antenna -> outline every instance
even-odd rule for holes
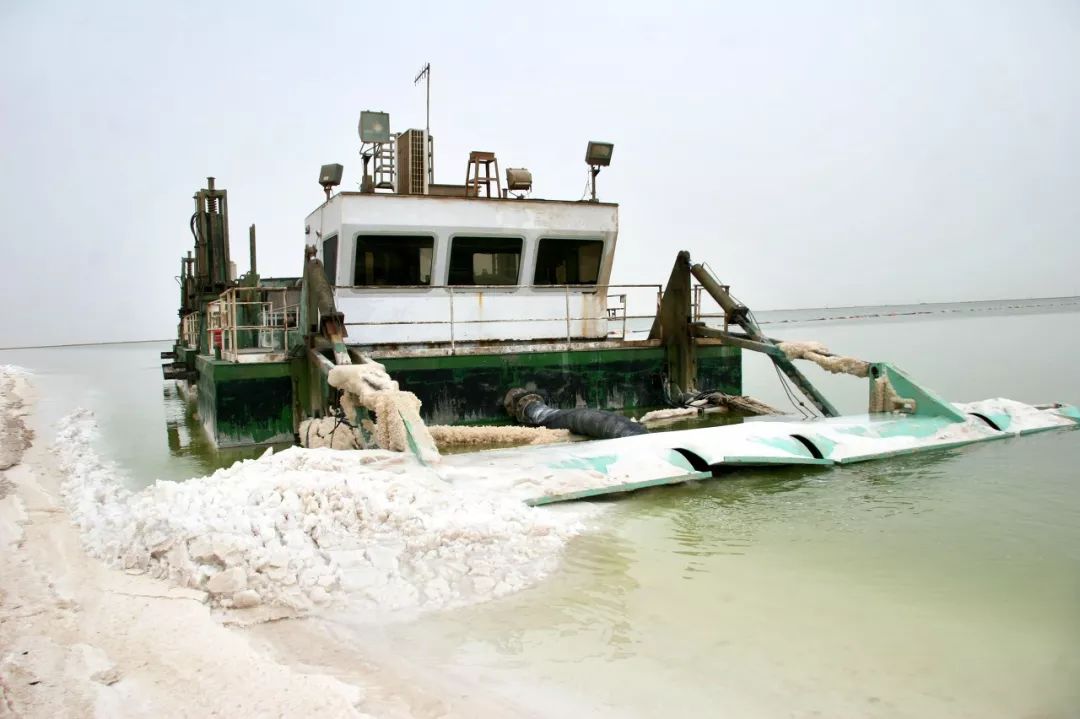
[[[430,61],[423,66],[414,79],[414,85],[418,84],[421,80],[426,80],[426,123],[425,132],[430,136],[430,91],[431,69]]]

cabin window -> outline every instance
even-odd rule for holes
[[[453,237],[451,248],[448,278],[448,285],[517,285],[518,281],[522,247],[522,238],[478,237],[459,237]]]
[[[322,250],[322,259],[324,272],[328,282],[331,286],[336,285],[337,259],[338,238],[336,235],[324,240]]]
[[[358,235],[356,239],[356,254],[354,280],[355,286],[409,286],[430,285],[434,240],[429,236],[381,235]]]
[[[595,284],[598,280],[604,242],[600,240],[542,238],[539,243],[534,281],[534,285]]]

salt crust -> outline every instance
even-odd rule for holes
[[[521,426],[487,426],[427,425],[427,429],[438,450],[462,447],[481,449],[504,445],[513,446],[550,444],[571,441],[571,434],[568,430]],[[338,450],[362,449],[361,435],[350,426],[334,417],[303,420],[300,429],[300,440],[303,447],[313,448],[328,447]]]
[[[1004,433],[994,429],[979,418],[970,417],[965,421],[946,424],[931,436],[901,435],[882,437],[873,435],[861,436],[845,432],[839,435],[826,435],[840,443],[831,455],[837,459],[845,459],[865,455],[946,444],[976,441],[1000,436]],[[986,415],[1007,414],[1012,421],[1004,434],[1017,434],[1026,431],[1076,425],[1073,421],[1051,410],[1045,410],[1017,401],[1004,398],[995,398],[968,403],[953,403],[956,408],[965,413],[978,413]]]
[[[683,418],[697,415],[699,411],[696,407],[687,407],[683,408],[678,408],[654,410],[648,412],[639,418],[637,421],[642,424],[647,424],[653,422],[658,422]]]
[[[511,477],[482,468],[456,467],[440,476],[405,454],[378,450],[351,451],[294,448],[237,463],[206,477],[180,482],[160,481],[136,493],[120,485],[117,468],[101,459],[91,445],[97,430],[91,411],[78,410],[60,422],[55,451],[66,476],[63,491],[88,553],[129,571],[142,572],[209,593],[210,603],[222,607],[273,606],[294,613],[343,602],[379,619],[483,601],[529,587],[552,570],[566,541],[584,529],[581,520],[589,510],[559,511],[524,506],[520,495],[546,483],[529,478],[529,467]],[[572,478],[550,476],[548,487],[596,480],[591,473],[571,472]]]
[[[786,354],[789,359],[804,359],[815,363],[827,371],[837,374],[848,374],[863,378],[867,377],[869,369],[869,362],[850,357],[833,355],[827,347],[820,342],[812,341],[787,341],[778,343],[778,348]]]
[[[25,450],[30,446],[34,434],[26,425],[24,418],[28,412],[22,397],[22,392],[17,391],[17,387],[26,385],[28,374],[24,369],[11,365],[0,365],[0,470],[7,469],[19,463]]]
[[[420,456],[427,463],[439,462],[439,448],[461,446],[476,446],[542,444],[569,441],[570,433],[566,430],[518,426],[496,427],[425,426],[420,414],[421,403],[414,393],[402,391],[381,364],[368,359],[362,363],[334,366],[328,374],[328,384],[343,391],[341,405],[346,417],[355,417],[357,407],[362,406],[375,414],[376,422],[368,428],[377,447],[401,452],[412,451],[406,432],[406,420]],[[334,417],[304,419],[299,426],[301,445],[311,448],[328,447],[341,450],[363,449],[365,440],[361,432]]]
[[[237,716],[371,716],[358,710],[365,700],[364,679],[355,684],[257,652],[244,636],[233,635],[192,600],[201,601],[206,595],[190,589],[163,590],[151,579],[109,571],[88,560],[78,547],[79,537],[53,490],[59,477],[45,448],[32,445],[17,466],[0,470],[0,483],[8,482],[9,491],[0,502],[0,717]],[[32,406],[35,394],[26,373],[0,366],[0,418],[21,420]],[[23,442],[22,435],[0,434],[0,446]]]
[[[1006,398],[995,398],[966,403],[953,403],[957,408],[966,413],[977,413],[989,416],[999,414],[1005,414],[1009,416],[1011,421],[1007,431],[1011,433],[1057,426],[1068,426],[1076,424],[1073,420],[1056,413],[1051,409],[1040,409],[1034,406]]]
[[[421,402],[413,393],[400,390],[398,383],[391,378],[382,364],[367,359],[363,363],[333,366],[326,379],[330,385],[343,391],[341,407],[346,417],[354,418],[358,407],[363,407],[374,413],[377,421],[371,428],[376,445],[380,448],[403,452],[414,449],[425,462],[438,462],[439,454],[435,442],[420,417]],[[299,431],[303,444],[308,447],[332,447],[338,449],[363,448],[363,441],[358,433],[333,418],[305,419],[300,425]]]
[[[445,447],[507,445],[537,445],[571,441],[571,433],[565,429],[552,429],[544,427],[512,426],[469,426],[447,425],[429,425],[428,430],[439,448]]]

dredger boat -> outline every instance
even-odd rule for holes
[[[257,272],[255,226],[249,229],[250,271],[237,278],[230,252],[227,192],[210,179],[196,194],[190,226],[195,248],[181,259],[178,336],[163,373],[196,399],[204,430],[218,448],[299,441],[303,424],[331,417],[357,431],[362,446],[373,438],[361,430],[369,410],[343,401],[343,390],[329,381],[335,368],[374,361],[419,401],[418,413],[400,418],[409,447],[423,462],[423,423],[473,425],[518,423],[560,427],[609,440],[487,451],[483,461],[529,461],[543,467],[589,467],[599,481],[587,489],[533,499],[543,503],[710,476],[725,468],[754,465],[846,463],[1078,424],[1080,413],[1069,405],[1030,406],[1004,401],[965,406],[948,403],[892,365],[831,357],[826,351],[786,347],[764,335],[751,313],[708,268],[680,252],[664,285],[618,285],[610,282],[618,231],[618,205],[596,200],[596,176],[611,160],[613,145],[590,141],[585,154],[592,185],[591,197],[577,202],[535,198],[530,171],[513,167],[500,176],[496,154],[471,151],[462,185],[434,183],[432,136],[419,128],[391,134],[386,113],[364,112],[360,124],[363,175],[358,191],[335,191],[344,177],[341,164],[322,166],[319,181],[326,196],[301,227],[304,258],[300,277],[268,278]],[[765,353],[821,418],[813,421],[763,421],[650,434],[625,418],[658,407],[685,407],[704,412],[712,405],[738,406],[742,394],[741,355],[744,350]],[[844,417],[793,364],[795,358],[807,358],[869,379],[868,414]]]

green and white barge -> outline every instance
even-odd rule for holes
[[[227,193],[210,180],[196,195],[191,225],[196,247],[182,259],[180,325],[165,373],[197,396],[200,420],[216,446],[227,447],[292,441],[303,418],[325,416],[336,404],[323,361],[335,362],[335,353],[362,355],[382,363],[402,388],[419,396],[424,420],[441,424],[510,423],[502,402],[509,388],[537,390],[553,408],[585,407],[623,412],[667,406],[671,399],[707,389],[738,396],[742,389],[740,348],[715,337],[665,336],[657,318],[664,299],[664,285],[619,285],[610,281],[619,230],[619,206],[609,202],[548,200],[524,196],[532,179],[520,170],[507,171],[507,188],[487,167],[497,162],[492,152],[471,153],[465,185],[432,184],[430,166],[410,168],[408,147],[431,140],[424,131],[410,130],[367,149],[379,161],[386,161],[387,145],[397,148],[395,172],[364,176],[360,191],[332,191],[341,178],[341,165],[325,166],[320,177],[326,196],[296,230],[296,248],[305,261],[299,277],[267,278],[257,273],[254,225],[250,231],[250,272],[236,278],[229,245]],[[684,327],[700,306],[688,284],[678,295],[677,322]]]
[[[555,447],[529,447],[485,453],[487,464],[532,462],[539,468],[585,467],[599,479],[596,486],[534,499],[541,504],[714,476],[737,467],[779,465],[838,465],[1079,425],[1080,410],[1069,404],[1028,405],[1004,400],[952,405],[892,365],[833,356],[815,343],[780,343],[764,335],[751,314],[707,268],[679,251],[664,283],[622,285],[611,282],[619,228],[619,206],[595,200],[595,176],[611,157],[611,144],[590,142],[586,157],[594,185],[591,200],[568,201],[531,198],[531,175],[521,168],[508,170],[504,189],[494,152],[470,152],[463,185],[434,184],[432,140],[423,129],[389,135],[386,115],[366,112],[361,122],[363,172],[359,191],[335,191],[343,179],[341,165],[324,165],[319,176],[325,197],[296,229],[295,248],[304,259],[297,277],[265,278],[257,272],[255,227],[249,229],[250,270],[238,278],[230,254],[227,193],[210,180],[196,195],[190,227],[196,245],[181,261],[178,337],[163,372],[195,398],[205,431],[219,448],[297,441],[303,421],[345,421],[360,436],[364,418],[347,416],[344,392],[328,381],[336,367],[377,361],[401,388],[420,400],[420,419],[432,424],[507,424],[595,410],[626,414],[661,407],[682,407],[742,395],[741,353],[745,350],[766,354],[793,391],[803,395],[818,418],[807,422],[783,420],[651,434],[636,426],[599,441]],[[869,379],[868,413],[844,418],[793,364],[794,358]],[[415,423],[399,412],[417,461],[424,461],[411,433]]]

